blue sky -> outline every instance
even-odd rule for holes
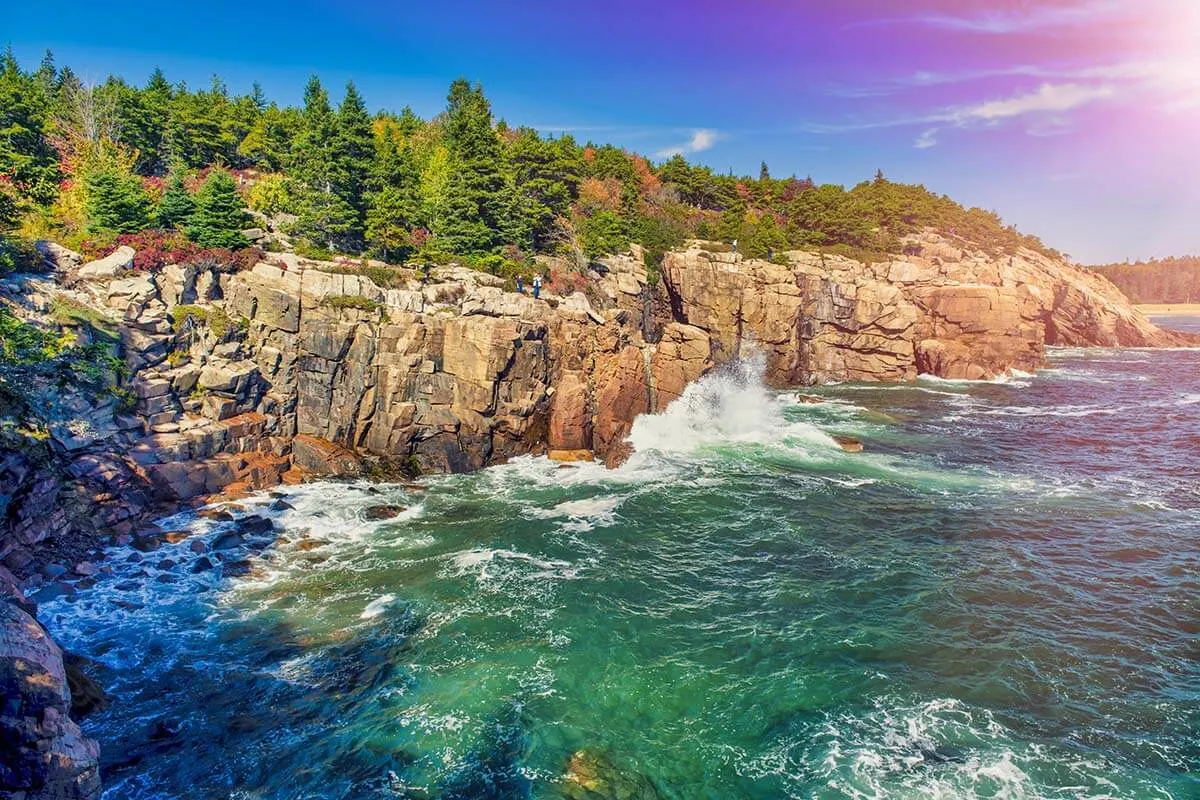
[[[440,110],[449,80],[461,75],[482,82],[498,114],[509,121],[623,146],[658,158],[676,150],[722,171],[756,174],[762,159],[775,175],[810,175],[819,182],[855,183],[881,168],[893,179],[924,184],[968,204],[984,206],[1086,263],[1200,251],[1200,0],[776,0],[562,3],[535,0],[523,3],[291,2],[176,4],[159,2],[55,3],[54,12],[9,0],[0,33],[26,65],[35,63],[47,47],[84,77],[99,80],[113,72],[140,83],[157,64],[173,79],[202,86],[216,72],[237,92],[258,80],[272,99],[298,103],[304,81],[315,71],[335,91],[352,78],[373,108],[411,106],[424,117]]]

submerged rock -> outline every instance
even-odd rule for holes
[[[837,435],[833,435],[832,438],[844,451],[852,453],[862,452],[864,448],[863,443],[859,440],[852,437]]]
[[[364,519],[371,521],[380,521],[394,519],[407,510],[407,506],[397,505],[377,505],[366,508],[363,512]]]
[[[111,703],[111,699],[98,682],[88,675],[86,671],[92,664],[91,660],[72,653],[64,653],[65,674],[71,694],[71,718],[77,721],[95,711],[102,711],[108,708]]]
[[[568,762],[560,787],[562,796],[571,800],[660,800],[661,795],[647,777],[639,773],[621,770],[604,754],[597,750],[588,748],[579,750],[572,754]]]

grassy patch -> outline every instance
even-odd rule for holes
[[[233,329],[245,330],[248,326],[248,321],[243,319],[235,321],[222,308],[214,306],[178,305],[171,310],[175,331],[183,330],[190,319],[192,324],[198,324],[206,326],[212,334],[219,339],[224,339]]]
[[[322,271],[333,274],[355,275],[365,277],[381,288],[402,288],[406,286],[408,281],[414,277],[412,271],[407,269],[382,265],[361,265],[342,263],[324,267]]]
[[[378,310],[381,306],[378,302],[366,297],[358,295],[341,295],[328,297],[323,302],[324,305],[337,310],[352,309],[369,312]]]

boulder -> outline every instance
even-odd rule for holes
[[[392,519],[398,516],[406,510],[406,507],[401,505],[374,505],[363,510],[363,518],[369,521],[382,521]]]
[[[35,247],[50,267],[59,271],[65,272],[76,268],[83,263],[83,258],[80,254],[54,242],[40,240],[35,243]]]
[[[109,255],[104,258],[89,262],[80,267],[76,274],[80,278],[88,280],[109,280],[124,272],[132,269],[135,253],[134,249],[126,245],[122,245]]]
[[[85,737],[70,716],[72,699],[61,650],[36,620],[13,603],[0,602],[0,695],[5,699],[0,708],[0,729],[5,731],[0,769],[0,792],[6,796],[63,800],[92,800],[100,796],[99,748],[95,741]]]
[[[245,360],[236,362],[216,362],[208,364],[201,370],[197,383],[200,388],[236,396],[244,396],[260,372],[257,364],[252,361]]]
[[[334,443],[305,434],[298,434],[292,442],[292,455],[294,464],[312,475],[329,477],[358,475],[363,472],[364,464],[361,458],[348,449]]]

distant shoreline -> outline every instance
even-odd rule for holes
[[[1200,315],[1200,303],[1194,303],[1190,304],[1142,304],[1134,305],[1135,309],[1148,316],[1189,315]]]

